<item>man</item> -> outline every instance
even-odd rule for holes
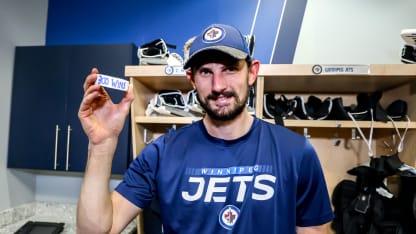
[[[184,66],[187,78],[197,91],[199,102],[207,113],[202,120],[163,135],[148,145],[132,163],[123,180],[113,192],[108,191],[111,163],[118,137],[133,98],[132,87],[119,104],[113,104],[103,89],[94,84],[98,71],[94,68],[84,84],[85,94],[80,107],[79,116],[83,127],[90,140],[88,162],[79,200],[77,223],[78,233],[118,233],[155,198],[159,199],[164,233],[283,233],[327,233],[325,224],[333,219],[326,185],[318,158],[311,144],[302,136],[280,126],[265,122],[250,115],[246,107],[250,87],[255,83],[260,65],[259,61],[252,59],[244,37],[236,28],[226,25],[216,24],[210,26],[194,39],[190,48],[189,57]]]

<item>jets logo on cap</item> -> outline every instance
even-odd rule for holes
[[[218,41],[223,38],[224,34],[224,30],[220,28],[216,27],[213,27],[209,29],[204,33],[204,35],[203,39],[207,42],[214,42]]]
[[[235,224],[239,216],[240,212],[240,210],[236,207],[233,205],[226,205],[220,212],[219,217],[219,221],[222,227],[223,227],[228,230],[231,230]]]

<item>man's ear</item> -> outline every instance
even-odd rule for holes
[[[192,69],[189,69],[185,71],[186,76],[188,80],[191,84],[194,89],[195,89],[195,82],[193,78],[192,71]]]
[[[249,85],[252,86],[255,82],[257,78],[260,66],[260,64],[259,60],[253,60],[249,71]]]

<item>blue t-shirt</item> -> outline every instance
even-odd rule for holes
[[[295,226],[312,226],[324,224],[332,220],[333,216],[326,185],[319,160],[311,144],[301,135],[279,126],[255,118],[252,126],[247,134],[235,140],[224,140],[210,136],[201,120],[189,125],[163,135],[147,146],[131,164],[125,175],[124,179],[115,190],[138,207],[146,208],[156,196],[159,200],[164,229],[164,233],[205,233],[209,234],[230,233],[275,233],[286,234],[295,233]]]

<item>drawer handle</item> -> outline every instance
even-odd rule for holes
[[[57,158],[58,144],[59,132],[60,130],[59,125],[56,125],[55,132],[55,140],[54,155],[54,170],[58,169],[57,168]]]
[[[70,133],[72,130],[70,125],[68,125],[67,130],[67,140],[66,155],[66,166],[65,168],[67,172],[69,169],[69,155],[70,143],[70,139],[71,133]]]

